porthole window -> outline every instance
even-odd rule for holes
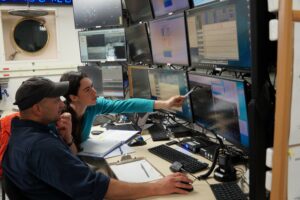
[[[21,21],[15,26],[15,27],[13,31],[13,39],[18,49],[22,50],[23,51],[31,53],[35,53],[40,51],[44,48],[45,48],[49,39],[49,35],[46,26],[45,26],[43,21],[35,19],[26,19]]]

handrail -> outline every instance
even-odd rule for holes
[[[279,30],[277,64],[277,75],[276,104],[275,121],[274,154],[272,166],[273,166],[272,173],[272,179],[271,200],[287,200],[287,183],[288,161],[288,151],[290,127],[291,108],[293,73],[293,34],[294,36],[293,18],[298,18],[298,12],[292,12],[292,0],[281,0],[279,8]]]

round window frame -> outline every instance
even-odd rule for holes
[[[51,36],[49,31],[49,27],[46,24],[45,20],[36,18],[25,18],[18,20],[14,26],[13,27],[11,31],[10,37],[12,42],[13,46],[17,52],[25,54],[25,55],[34,56],[42,54],[46,49],[48,47],[50,38]],[[32,20],[43,24],[46,29],[47,35],[47,40],[44,46],[40,50],[33,52],[27,51],[21,48],[16,42],[14,36],[15,30],[18,25],[24,21],[28,21],[26,20]]]

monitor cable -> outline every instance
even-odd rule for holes
[[[222,139],[216,135],[213,131],[211,131],[215,136],[218,141],[219,145],[218,146],[215,150],[214,154],[214,158],[211,166],[208,171],[204,174],[197,177],[198,180],[206,180],[211,174],[215,168],[215,167],[217,163],[220,151],[222,151],[224,149],[224,145]]]
[[[220,149],[221,151],[221,145],[219,145],[215,150],[214,154],[214,158],[212,164],[209,169],[206,173],[197,177],[198,180],[206,180],[211,174],[215,168],[216,165],[218,160],[219,154]]]

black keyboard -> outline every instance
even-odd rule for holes
[[[164,128],[163,125],[159,124],[153,124],[152,126],[148,128],[149,134],[150,134],[153,141],[160,141],[169,140],[169,138],[167,134],[167,132]]]
[[[216,198],[216,200],[247,200],[247,199],[246,195],[245,195],[237,184],[236,182],[226,182],[228,183],[224,183],[214,184],[210,185],[211,188]]]
[[[168,161],[172,163],[176,161],[181,163],[183,165],[183,169],[187,171],[188,172],[193,173],[201,171],[207,168],[209,164],[201,162],[194,158],[165,145],[160,145],[149,149],[148,149],[150,152],[162,158],[163,159]]]

